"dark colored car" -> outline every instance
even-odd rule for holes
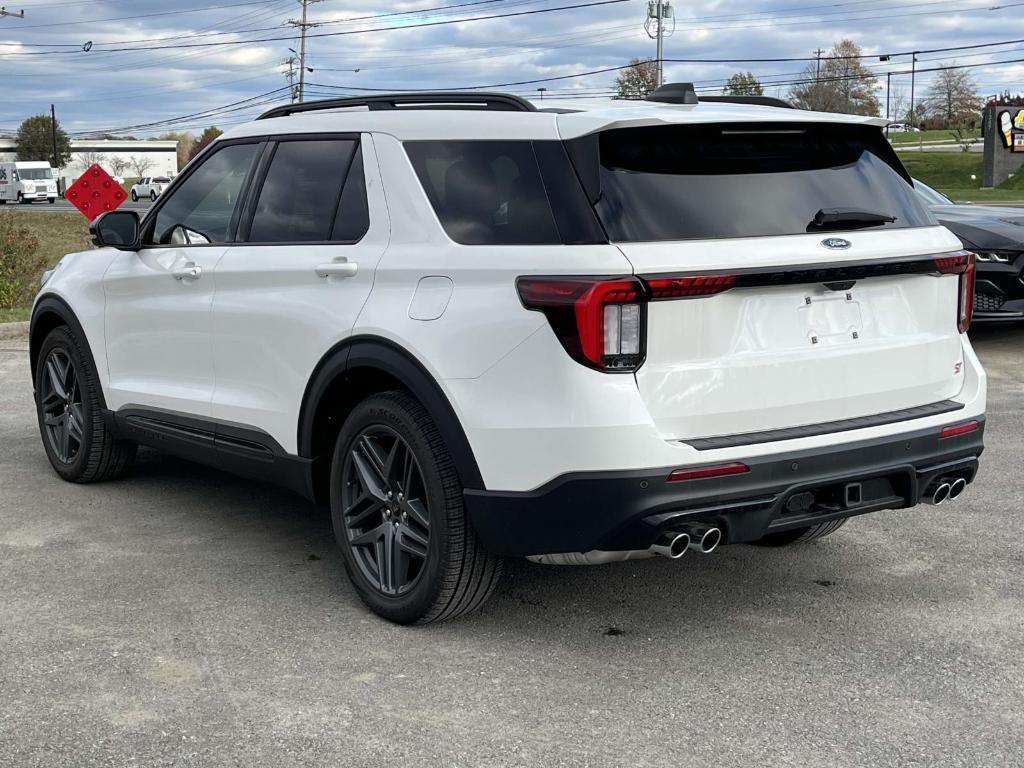
[[[914,180],[915,187],[939,222],[959,237],[965,248],[977,253],[977,277],[974,306],[974,321],[999,321],[1024,319],[1024,209],[1001,207],[957,204],[919,180]]]

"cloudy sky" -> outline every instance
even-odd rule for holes
[[[288,98],[285,60],[299,47],[292,21],[300,18],[299,0],[4,0],[8,10],[25,9],[25,18],[0,18],[0,131],[13,131],[24,117],[46,111],[55,102],[61,124],[71,133],[110,131],[146,137],[168,130],[200,130],[211,123],[226,128]],[[383,4],[360,0],[320,0],[309,5],[310,34],[307,53],[308,98],[361,93],[358,89],[458,88],[487,85],[533,97],[544,86],[547,98],[610,94],[616,72],[585,73],[621,66],[633,57],[654,56],[655,45],[645,32],[646,0],[420,0]],[[748,0],[742,3],[714,0],[678,1],[674,6],[675,31],[665,42],[665,59],[719,59],[735,63],[667,62],[665,79],[695,81],[699,90],[715,90],[736,70],[751,70],[768,85],[768,93],[784,95],[807,61],[738,62],[742,59],[799,59],[849,36],[872,55],[1000,42],[1004,45],[919,54],[922,70],[945,63],[977,65],[968,69],[983,94],[1024,90],[1024,60],[1024,49],[1024,25],[1024,0],[862,0],[824,3],[819,0]],[[886,63],[866,60],[885,83],[885,71],[894,71],[894,87],[909,92],[909,55],[901,55]],[[918,93],[926,91],[932,73],[918,77]]]

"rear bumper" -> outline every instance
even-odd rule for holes
[[[941,440],[939,427],[879,439],[746,459],[750,471],[744,474],[674,483],[665,482],[674,467],[616,472],[588,472],[563,475],[531,492],[465,491],[466,510],[483,545],[496,554],[516,556],[601,550],[647,549],[663,531],[688,522],[712,522],[723,530],[723,543],[754,542],[765,534],[885,509],[908,508],[919,503],[929,486],[950,475],[974,481],[983,447],[984,417],[976,417],[978,430]],[[841,493],[848,483],[861,483],[862,502],[847,506]],[[809,492],[816,499],[810,508],[791,512],[787,506],[794,496]]]

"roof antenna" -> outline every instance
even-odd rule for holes
[[[678,83],[669,83],[661,86],[646,96],[646,100],[648,101],[672,104],[683,104],[694,105],[699,103],[693,84],[688,82],[682,82]]]

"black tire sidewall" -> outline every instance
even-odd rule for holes
[[[81,353],[66,325],[52,331],[43,341],[37,362],[35,399],[38,423],[45,452],[55,471],[66,480],[75,481],[84,475],[89,463],[90,449],[94,440],[94,396],[95,378],[88,362]],[[82,441],[78,452],[73,461],[69,463],[62,462],[54,452],[47,436],[41,400],[41,382],[46,374],[45,367],[49,354],[53,349],[59,349],[66,353],[75,366],[82,398]]]
[[[404,624],[413,623],[427,613],[435,603],[442,588],[449,554],[447,522],[447,500],[435,455],[411,411],[401,403],[387,396],[374,396],[357,406],[349,416],[339,433],[332,462],[330,499],[332,523],[347,573],[360,596],[371,609],[389,620]],[[393,429],[408,443],[419,465],[426,491],[430,524],[427,560],[417,582],[408,593],[395,597],[382,594],[365,577],[356,563],[348,542],[343,513],[341,486],[344,463],[358,435],[366,428],[375,425],[382,425]]]
[[[138,196],[135,190],[132,190],[131,194],[131,198],[133,202],[138,202]]]

